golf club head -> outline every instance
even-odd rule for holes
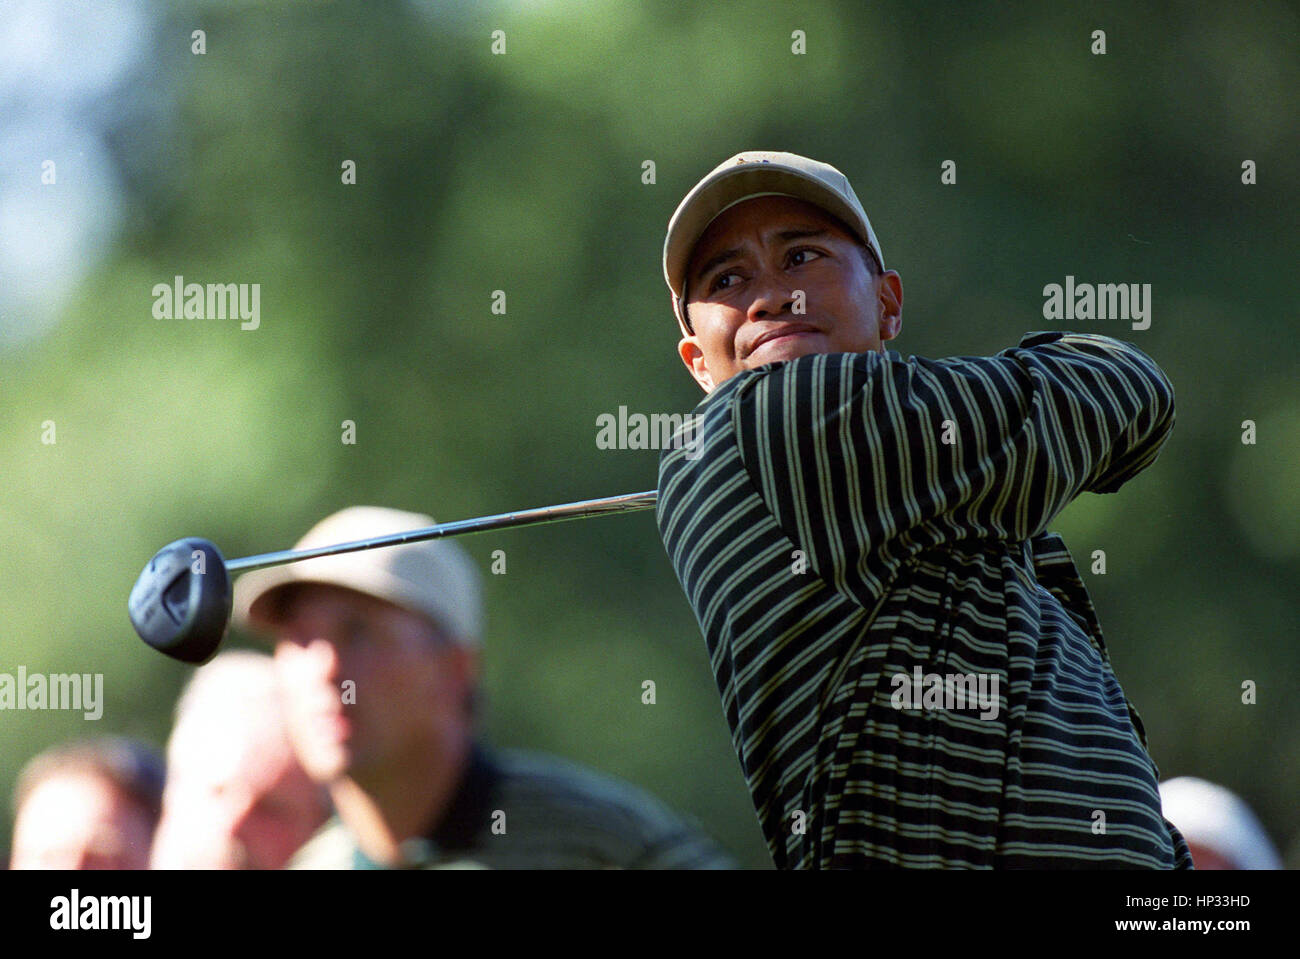
[[[221,642],[230,619],[232,600],[230,579],[223,557],[215,545],[205,539],[190,537],[170,543],[158,552],[145,567],[131,592],[128,603],[129,614],[135,630],[148,645],[171,657],[188,663],[202,664],[213,656]]]

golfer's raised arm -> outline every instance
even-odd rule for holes
[[[1082,491],[1113,492],[1155,459],[1174,421],[1172,385],[1151,359],[1130,344],[1093,334],[1036,334],[994,357],[930,360],[877,353],[824,355],[783,365],[744,384],[734,412],[744,460],[756,486],[789,538],[806,552],[811,567],[843,590],[878,595],[900,562],[931,546],[970,538],[1022,541],[1037,534]]]

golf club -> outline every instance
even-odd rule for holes
[[[231,574],[315,558],[466,534],[651,509],[658,499],[654,490],[449,522],[415,530],[309,549],[270,552],[227,561],[211,541],[191,536],[170,543],[153,556],[140,575],[129,597],[128,610],[134,629],[148,645],[173,658],[198,665],[213,657],[228,627],[232,608]]]

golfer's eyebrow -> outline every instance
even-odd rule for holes
[[[739,257],[741,251],[738,247],[728,250],[722,251],[712,257],[697,270],[693,281],[697,284],[715,269]]]
[[[743,251],[739,248],[733,248],[720,252],[712,257],[701,266],[695,275],[694,282],[698,283],[715,269],[739,257]],[[799,239],[824,237],[830,235],[830,231],[823,228],[797,228],[781,231],[775,234],[776,239],[784,243]]]

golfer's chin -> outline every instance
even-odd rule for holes
[[[828,337],[822,332],[800,331],[763,342],[745,358],[744,367],[750,369],[767,364],[792,360],[805,356],[829,352],[833,351]]]

